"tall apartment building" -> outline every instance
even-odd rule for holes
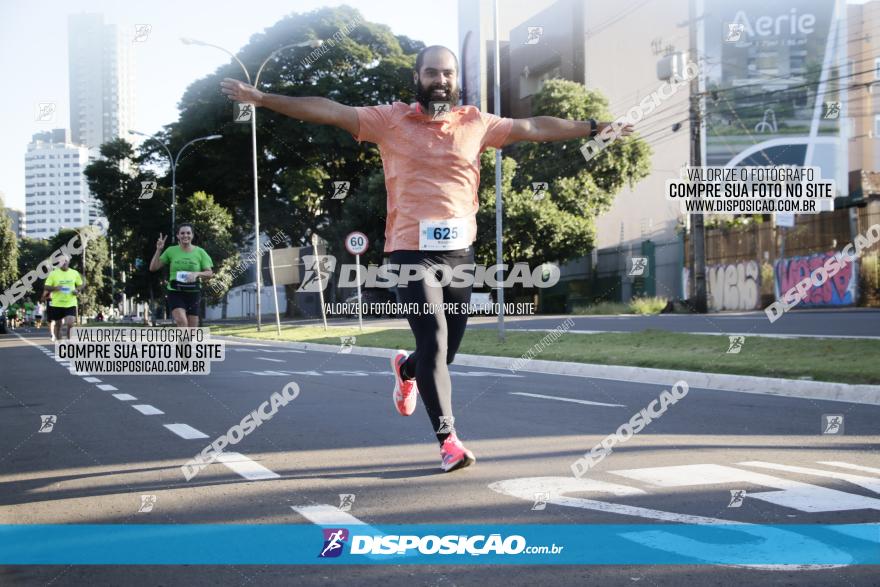
[[[87,225],[97,217],[97,211],[92,204],[83,170],[89,162],[89,151],[85,146],[72,144],[68,129],[56,129],[34,134],[25,154],[25,196],[27,224],[26,237],[44,239],[52,237],[63,228],[75,228]]]
[[[101,14],[84,14],[70,14],[68,24],[70,126],[73,143],[87,146],[93,156],[97,156],[101,144],[118,137],[125,137],[132,124],[133,111],[132,72],[130,53],[131,40],[128,35],[113,24],[105,24]]]

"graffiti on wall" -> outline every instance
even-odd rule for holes
[[[728,310],[750,310],[759,308],[760,296],[760,267],[756,261],[743,261],[735,263],[708,266],[706,272],[709,305],[710,309],[715,311]]]
[[[857,297],[857,279],[858,271],[857,262],[848,263],[831,278],[819,287],[812,287],[801,304],[807,306],[830,306],[853,305]],[[804,278],[810,276],[811,272],[820,267],[830,258],[838,254],[834,250],[805,256],[786,258],[777,261],[774,268],[775,280],[775,290],[777,299]]]

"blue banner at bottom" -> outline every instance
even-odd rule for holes
[[[133,525],[0,525],[0,564],[9,565],[220,565],[267,564],[290,565],[319,564],[462,564],[667,565],[880,565],[880,524],[816,525],[750,525],[746,524],[690,525],[671,524],[633,525],[400,525],[388,526],[242,525],[220,524],[204,525],[139,524]]]

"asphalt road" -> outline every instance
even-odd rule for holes
[[[476,466],[446,475],[439,471],[439,450],[422,407],[410,419],[397,416],[390,401],[392,378],[385,359],[357,355],[298,351],[269,344],[227,344],[227,358],[205,376],[101,376],[90,380],[71,373],[52,356],[48,337],[26,329],[0,337],[0,477],[0,524],[215,523],[313,524],[340,505],[340,494],[355,494],[349,515],[366,524],[622,524],[703,518],[766,524],[880,523],[880,460],[878,456],[880,407],[695,389],[637,435],[618,447],[590,472],[589,479],[613,484],[617,493],[574,484],[570,464],[658,396],[667,386],[452,366],[458,434],[478,457]],[[216,567],[180,566],[21,566],[0,568],[0,583],[18,585],[463,585],[877,585],[877,568],[858,566],[815,569],[760,569],[713,566],[386,566],[344,567],[239,565]],[[190,481],[184,480],[180,466],[292,380],[301,387],[298,397],[234,447],[240,456],[210,466]],[[844,435],[822,434],[822,414],[844,415]],[[40,434],[41,415],[56,415],[53,431]],[[741,507],[730,507],[732,489],[748,491]],[[156,496],[152,511],[141,513],[143,495]],[[537,491],[549,493],[543,510],[533,499]]]

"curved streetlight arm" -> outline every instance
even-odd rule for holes
[[[256,112],[255,109],[251,117],[251,132],[254,202],[254,245],[256,249],[256,311],[257,331],[261,330],[261,257],[259,252],[260,246],[258,170],[257,152]],[[272,52],[262,63],[258,69],[252,86],[256,88],[261,73],[267,63],[279,52],[288,48],[309,46],[314,47],[322,45],[322,40],[312,40],[296,44],[286,45]],[[238,57],[223,47],[191,39],[182,39],[185,44],[192,44],[212,47],[220,50],[232,57],[241,67],[244,72],[248,83],[252,83],[247,69]],[[175,210],[172,206],[172,215]]]
[[[178,151],[177,155],[174,160],[174,166],[176,167],[178,163],[180,157],[186,148],[191,145],[199,141],[214,140],[222,138],[222,135],[211,135],[197,138],[192,140],[187,143]]]
[[[184,38],[180,40],[185,44],[191,44],[201,46],[213,47],[222,51],[228,55],[241,66],[248,82],[251,83],[250,75],[246,67],[242,62],[235,54],[221,46],[216,45],[192,39]]]
[[[153,140],[161,146],[167,153],[169,158],[169,162],[173,168],[176,164],[174,157],[167,146],[154,135],[148,135],[139,131],[129,130],[129,134],[132,134],[141,136],[146,137],[146,140]]]
[[[253,86],[256,88],[259,82],[260,75],[267,63],[273,59],[280,52],[290,48],[310,47],[315,48],[321,46],[322,41],[318,40],[312,40],[308,41],[285,45],[275,50],[263,61],[258,70],[254,79]]]

